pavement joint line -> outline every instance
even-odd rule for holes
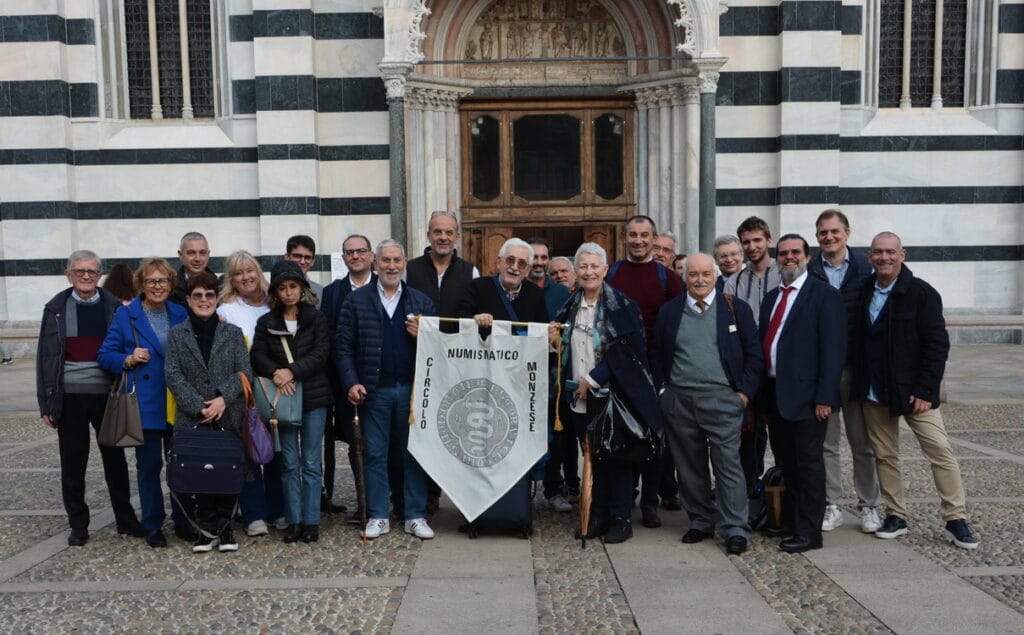
[[[29,442],[21,443],[13,447],[0,449],[0,456],[8,456],[19,452],[58,443],[56,437],[50,439],[46,439]]]
[[[58,473],[61,471],[59,467],[55,468],[0,468],[0,473]]]
[[[61,509],[39,510],[17,510],[0,510],[0,517],[19,517],[42,516],[50,517],[51,516],[65,516],[66,514],[65,510]]]
[[[0,582],[9,580],[31,569],[64,550],[69,548],[67,544],[68,529],[63,529],[58,533],[0,562]],[[90,527],[101,528],[114,522],[114,514],[111,508],[90,516]]]
[[[954,444],[986,454],[995,457],[1018,464],[1024,465],[1024,457],[1001,450],[993,448],[980,444],[958,438],[954,436],[948,436],[949,441]]]
[[[988,577],[1011,576],[1024,576],[1024,566],[978,566],[974,567],[955,567],[951,570],[961,577],[967,578],[972,577]]]
[[[176,590],[185,591],[198,591],[202,590],[221,591],[252,590],[318,590],[356,588],[402,588],[408,585],[409,576],[392,576],[382,577],[360,576],[345,576],[330,578],[268,578],[187,580]]]

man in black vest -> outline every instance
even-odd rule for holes
[[[439,317],[456,317],[460,303],[470,282],[479,276],[479,271],[470,263],[460,258],[456,248],[460,235],[458,219],[452,211],[437,211],[432,213],[428,226],[427,239],[430,244],[422,256],[409,260],[405,279],[409,286],[425,294],[436,303]]]
[[[475,266],[459,257],[456,246],[460,237],[458,217],[451,211],[434,211],[428,223],[427,239],[430,245],[422,255],[408,261],[406,271],[406,282],[409,287],[427,295],[436,304],[438,317],[457,318],[460,304],[471,281],[480,275]],[[430,479],[427,507],[431,515],[437,511],[441,491],[439,486]],[[440,328],[447,331],[446,324]]]

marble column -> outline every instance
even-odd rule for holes
[[[646,178],[648,182],[648,214],[659,226],[663,210],[661,204],[660,162],[661,132],[661,121],[657,96],[654,90],[649,90],[647,99],[649,104],[648,119],[647,164],[648,169]]]
[[[677,252],[686,253],[685,246],[685,234],[687,225],[685,221],[685,154],[684,145],[685,141],[683,95],[683,87],[678,85],[670,87],[671,105],[671,172],[670,176],[671,190],[671,211],[669,215],[669,229],[676,234],[677,246]]]
[[[693,253],[699,251],[700,243],[699,237],[700,219],[700,124],[701,118],[699,82],[696,81],[683,87],[683,104],[685,123],[685,163],[684,167],[685,189],[685,239],[686,253]]]
[[[636,159],[636,170],[637,214],[646,216],[649,212],[648,197],[647,165],[648,129],[648,105],[647,92],[638,89],[635,93],[637,110]]]
[[[411,69],[411,63],[380,64],[385,86],[389,112],[389,190],[390,212],[390,237],[409,247],[407,240],[406,167],[405,147],[406,143],[405,118],[405,98],[407,77]]]
[[[717,85],[719,78],[719,70],[724,60],[716,65],[712,64],[706,67],[700,67],[700,161],[699,230],[699,247],[701,251],[711,253],[716,232],[716,135],[715,112]]]
[[[672,162],[673,136],[671,102],[671,92],[670,87],[666,86],[656,89],[656,97],[658,101],[659,125],[659,149],[658,162],[659,216],[658,223],[659,231],[677,231],[672,222]]]

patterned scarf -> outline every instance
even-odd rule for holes
[[[619,335],[609,315],[623,308],[612,287],[605,282],[597,303],[594,324],[591,334],[595,360],[595,364],[599,364],[603,356],[603,352],[608,344],[618,338]],[[561,365],[566,368],[570,351],[570,339],[575,323],[575,319],[583,299],[583,289],[578,287],[572,294],[560,311],[556,320],[563,323]]]

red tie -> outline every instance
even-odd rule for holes
[[[781,298],[771,318],[768,329],[762,343],[762,348],[764,356],[766,370],[771,370],[771,346],[781,326],[786,309],[788,300],[788,295],[794,288],[790,286],[788,287],[783,287],[781,293]]]

